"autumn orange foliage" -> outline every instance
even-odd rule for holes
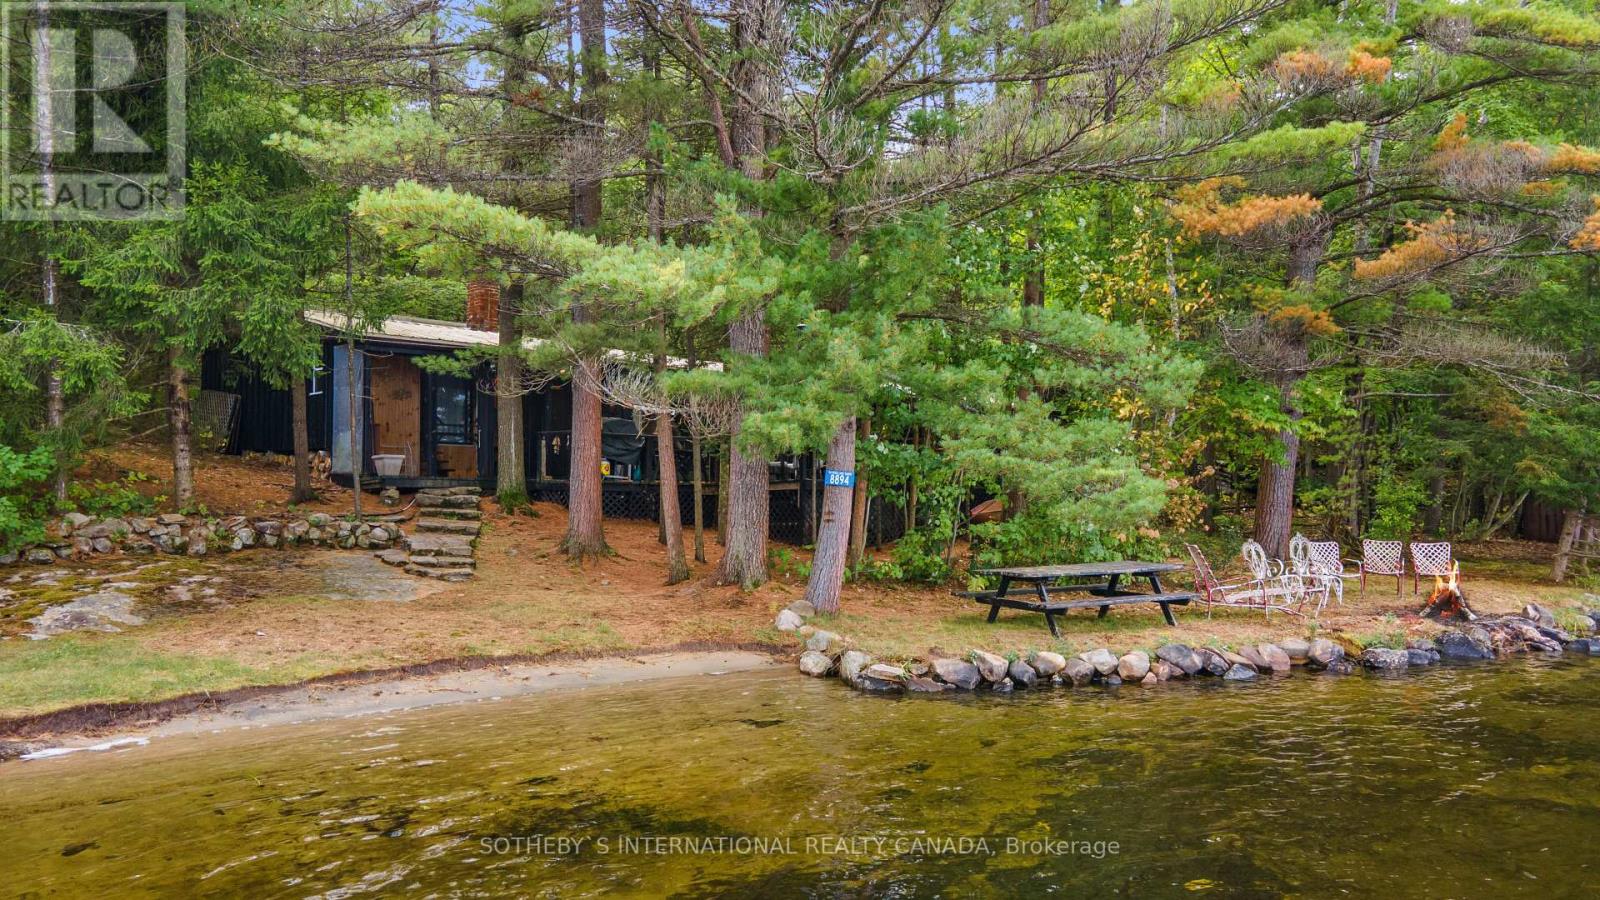
[[[1406,226],[1412,237],[1408,240],[1391,246],[1374,260],[1355,260],[1353,275],[1359,280],[1374,280],[1399,278],[1443,264],[1467,251],[1481,246],[1482,239],[1465,232],[1458,226],[1453,210],[1447,210],[1438,219],[1422,224],[1408,222]]]
[[[1467,118],[1464,113],[1459,113],[1444,128],[1434,142],[1434,149],[1441,152],[1460,149],[1468,143],[1468,138],[1466,134]]]
[[[1178,190],[1178,201],[1172,206],[1172,213],[1189,235],[1211,235],[1237,238],[1284,226],[1298,219],[1314,214],[1321,209],[1321,202],[1307,194],[1283,196],[1247,195],[1231,203],[1224,202],[1221,195],[1225,188],[1238,189],[1245,185],[1244,179],[1235,176],[1209,179]]]
[[[1600,195],[1596,195],[1593,199],[1595,210],[1585,221],[1581,229],[1569,244],[1574,250],[1600,252]]]
[[[1353,79],[1360,79],[1372,84],[1381,84],[1387,79],[1392,69],[1393,61],[1387,57],[1375,55],[1359,47],[1351,50],[1344,74]]]
[[[1600,174],[1600,151],[1565,143],[1561,143],[1544,164],[1546,171],[1552,173],[1595,175]]]

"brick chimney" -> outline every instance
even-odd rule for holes
[[[467,290],[466,324],[475,330],[494,331],[498,330],[498,308],[500,296],[500,290],[497,282],[481,280],[468,281]]]

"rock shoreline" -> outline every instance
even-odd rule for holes
[[[879,694],[932,694],[986,691],[1000,693],[1054,686],[1155,685],[1178,680],[1215,678],[1221,681],[1241,682],[1290,673],[1295,668],[1332,675],[1349,675],[1360,669],[1384,674],[1451,661],[1488,660],[1526,653],[1600,655],[1600,636],[1576,636],[1558,627],[1553,613],[1532,603],[1520,615],[1487,616],[1445,632],[1437,639],[1413,638],[1403,647],[1361,647],[1344,638],[1289,639],[1234,648],[1195,647],[1175,642],[1159,647],[1153,655],[1140,648],[1119,654],[1104,646],[1068,657],[1048,650],[1005,656],[974,647],[958,657],[932,650],[926,658],[906,663],[878,661],[839,635],[805,623],[815,613],[806,601],[799,601],[780,612],[776,627],[804,638],[805,647],[798,660],[799,671],[811,677],[837,677],[858,691]],[[1584,613],[1590,635],[1600,635],[1600,608]]]

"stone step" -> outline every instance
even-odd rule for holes
[[[440,494],[432,492],[419,492],[415,499],[418,506],[425,509],[430,508],[448,508],[475,509],[479,502],[479,497],[475,495],[466,495]]]
[[[471,557],[449,556],[429,556],[414,554],[409,557],[408,564],[422,566],[435,569],[473,569],[476,565],[475,559]]]
[[[404,549],[389,549],[374,553],[374,556],[384,563],[391,565],[402,566],[409,562],[409,555]]]
[[[470,570],[458,569],[437,569],[414,565],[407,565],[404,570],[408,574],[451,582],[465,581],[474,576]]]
[[[470,558],[474,555],[472,545],[467,538],[449,534],[422,533],[409,536],[405,539],[405,547],[411,554],[421,556],[449,556]]]
[[[474,509],[464,509],[445,507],[420,507],[419,514],[434,518],[445,518],[472,521],[480,521],[483,515],[481,511]]]
[[[463,535],[474,537],[481,532],[481,523],[476,521],[432,518],[425,518],[417,521],[415,531],[448,534]]]

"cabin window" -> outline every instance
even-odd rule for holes
[[[447,444],[476,444],[476,425],[473,414],[475,409],[473,384],[470,380],[454,376],[434,376],[434,433],[436,442]]]

